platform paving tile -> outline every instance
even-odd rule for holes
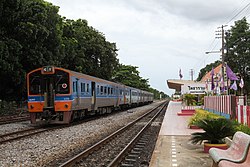
[[[191,134],[195,132],[201,132],[204,130],[198,129],[196,130],[188,128],[188,122],[191,116],[178,116],[177,113],[181,111],[182,103],[180,102],[173,102],[171,101],[168,106],[161,128],[157,141],[150,163],[150,167],[172,167],[176,166],[181,167],[210,167],[212,163],[212,159],[210,158],[208,153],[203,153],[203,145],[194,145],[190,142]]]
[[[191,136],[159,136],[154,152],[154,156],[152,158],[150,163],[150,167],[172,167],[176,166],[181,167],[210,167],[212,163],[212,159],[210,158],[208,153],[204,153],[203,150],[203,145],[194,145],[189,141],[190,137]]]

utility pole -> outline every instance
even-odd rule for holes
[[[227,79],[225,79],[225,73],[224,75],[225,71],[224,73],[225,69],[225,43],[224,39],[225,41],[225,36],[224,27],[228,26],[227,25],[223,25],[220,27],[217,28],[222,30],[218,31],[222,33],[220,34],[215,34],[217,35],[221,35],[221,37],[217,37],[217,38],[221,38],[222,40],[221,56],[223,57],[221,57],[222,63],[222,69],[221,67],[222,73],[221,73],[222,75],[222,80],[223,84],[225,84],[225,81],[227,81]],[[228,93],[228,85],[224,85],[225,86],[227,86],[227,95]]]
[[[228,26],[227,25],[223,25],[219,28],[221,28],[222,34],[222,66],[225,67],[225,52],[224,54],[225,46],[225,41],[224,43],[225,36],[224,31],[224,27]],[[224,71],[223,72],[224,74]]]

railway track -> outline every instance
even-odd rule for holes
[[[106,117],[117,113],[113,112],[115,113],[101,115],[95,116],[86,117],[85,119],[76,121],[70,124],[64,125],[59,125],[55,126],[51,125],[41,124],[41,126],[34,127],[27,129],[14,132],[8,133],[1,135],[0,136],[0,144],[2,144],[8,142],[9,142],[34,135],[44,132],[52,130],[60,129],[69,127],[70,126],[75,126],[81,124],[85,122],[91,121],[102,117]]]
[[[34,135],[40,133],[50,130],[52,129],[50,128],[29,128],[31,129],[27,129],[19,131],[9,133],[1,135],[0,136],[0,144],[7,143],[5,142],[10,142],[16,140],[26,137]]]
[[[16,116],[10,116],[0,117],[0,125],[12,123],[17,122],[25,121],[30,120],[30,116],[28,114],[26,115],[20,116],[14,115]]]
[[[143,135],[151,125],[153,121],[161,112],[165,107],[167,103],[162,103],[161,105],[151,110],[145,114],[134,121],[118,130],[102,140],[80,153],[66,162],[60,165],[60,167],[79,166],[119,166],[122,162],[126,155],[131,151],[138,154],[140,149],[147,143],[144,136],[148,136],[148,134]],[[134,146],[138,146],[136,147],[133,149]]]

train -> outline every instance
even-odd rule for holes
[[[124,84],[113,82],[92,76],[59,67],[51,66],[45,66],[32,71],[27,74],[28,111],[30,115],[31,123],[36,124],[40,122],[45,122],[51,124],[68,124],[74,120],[83,118],[89,115],[109,113],[116,110],[139,106],[153,102],[153,93],[124,85]]]

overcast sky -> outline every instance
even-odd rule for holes
[[[119,62],[126,65],[137,66],[141,76],[146,79],[149,78],[149,83],[152,87],[171,95],[175,91],[169,89],[166,83],[167,79],[179,79],[179,69],[181,69],[183,75],[183,79],[191,79],[190,70],[194,69],[194,79],[196,79],[201,68],[208,64],[220,59],[220,53],[204,54],[208,51],[216,51],[221,49],[221,39],[215,39],[218,27],[227,24],[226,30],[232,25],[234,25],[234,21],[238,20],[245,16],[249,19],[250,15],[249,0],[47,0],[53,4],[60,7],[59,14],[69,19],[83,19],[87,20],[89,25],[101,32],[105,34],[106,39],[110,42],[115,42],[119,50],[118,55]],[[245,7],[247,7],[240,13],[238,12]]]

